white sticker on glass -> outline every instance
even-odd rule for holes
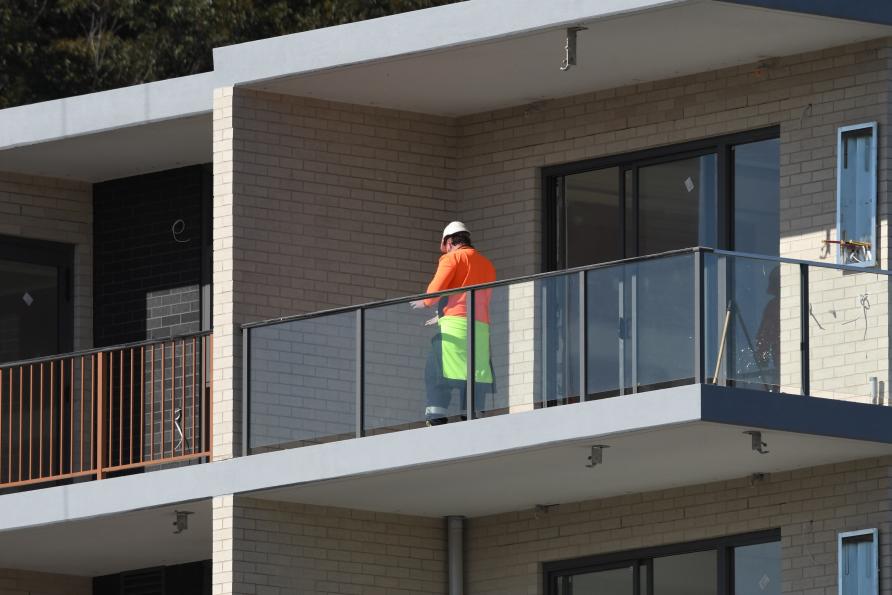
[[[22,299],[26,305],[30,307],[34,301],[34,298],[27,292],[26,291],[22,297]]]
[[[690,192],[693,191],[694,187],[694,183],[691,177],[687,177],[684,182],[685,187],[689,193]]]
[[[768,585],[770,581],[770,578],[765,574],[764,573],[758,583],[761,590],[764,591]]]

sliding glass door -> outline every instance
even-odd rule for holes
[[[550,269],[565,269],[701,246],[777,255],[779,246],[779,155],[778,130],[771,129],[545,169],[547,261]],[[633,392],[659,378],[675,377],[666,368],[665,352],[674,353],[672,344],[663,339],[675,336],[667,330],[662,336],[642,336],[636,329],[669,329],[675,323],[687,323],[683,316],[666,318],[661,324],[646,320],[649,312],[662,312],[666,292],[692,289],[694,282],[690,271],[650,269],[642,262],[641,271],[629,266],[621,279],[605,271],[600,282],[586,288],[599,296],[599,308],[587,311],[590,385],[583,394],[576,384],[546,377],[549,392],[559,398],[588,398]],[[734,284],[747,283],[754,274],[769,290],[757,301],[743,305],[711,304],[719,317],[731,306],[736,315],[726,337],[732,346],[724,366],[738,378],[745,376],[757,385],[778,386],[778,366],[770,352],[764,357],[765,345],[773,345],[779,332],[779,312],[775,312],[777,285],[773,271],[726,271],[722,279],[711,273],[704,282],[728,285],[727,295],[735,295]],[[550,312],[542,347],[546,369],[572,369],[576,362],[552,360],[575,355],[556,346],[567,342],[565,330],[579,327],[572,310],[560,311],[560,304],[570,304],[570,300],[544,297],[557,307]]]
[[[544,569],[548,586],[547,595],[781,595],[781,551],[778,530],[761,533],[716,539],[710,541],[655,548],[634,552],[546,564]]]

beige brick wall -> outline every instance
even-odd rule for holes
[[[87,577],[42,573],[11,569],[0,569],[0,595],[90,595],[92,591],[92,579]]]
[[[468,591],[471,595],[539,595],[542,591],[541,563],[777,528],[781,530],[783,593],[788,594],[829,595],[836,594],[838,532],[878,527],[880,536],[881,594],[892,591],[892,577],[890,491],[892,484],[891,459],[873,459],[775,474],[763,482],[752,484],[749,478],[563,505],[547,513],[522,511],[468,520],[465,555]]]
[[[409,113],[317,101],[267,93],[237,90],[233,100],[234,249],[237,316],[251,320],[305,312],[416,293],[425,287],[436,264],[439,231],[451,215],[454,200],[455,154],[455,129],[451,120]]]
[[[443,520],[278,502],[229,496],[214,501],[214,594],[284,594],[319,595],[333,593],[361,593],[365,595],[404,594],[443,594],[447,593],[445,526]]]
[[[233,524],[235,509],[234,502],[236,498],[232,495],[213,497],[212,508],[212,576],[211,581],[213,595],[229,595],[236,593],[234,579],[234,556],[235,548]]]
[[[535,273],[541,269],[541,207],[539,168],[777,125],[781,127],[781,254],[797,258],[825,260],[822,241],[828,232],[835,239],[835,152],[837,127],[874,120],[880,123],[879,200],[882,264],[887,266],[886,218],[888,214],[888,137],[891,41],[885,39],[773,60],[762,70],[754,64],[547,101],[460,118],[458,174],[459,213],[476,233],[480,247],[491,256],[503,277]]]
[[[240,439],[240,428],[237,424],[238,399],[241,364],[241,338],[235,313],[234,253],[235,233],[233,131],[233,89],[229,87],[214,90],[213,140],[213,274],[212,278],[213,296],[213,328],[214,332],[213,351],[213,434],[212,455],[215,460],[233,458]]]
[[[0,234],[9,236],[69,243],[75,245],[74,314],[74,346],[76,350],[92,347],[92,192],[90,184],[72,181],[0,172]]]
[[[453,216],[456,132],[452,120],[416,114],[338,104],[246,90],[218,89],[215,98],[214,166],[215,174],[214,238],[215,246],[215,421],[224,425],[215,435],[216,458],[232,456],[232,443],[239,440],[237,395],[241,346],[237,327],[240,323],[422,292],[435,269],[440,228]],[[404,389],[403,415],[395,410],[381,413],[390,417],[418,417],[421,361],[403,362],[402,366],[413,379]],[[404,341],[417,354],[429,343],[431,331],[423,328],[422,314],[405,319]]]

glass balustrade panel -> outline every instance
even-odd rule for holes
[[[356,437],[355,411],[356,401],[356,313],[350,312],[305,319],[250,329],[250,414],[250,450],[255,453]]]
[[[437,424],[458,421],[465,415],[465,400],[467,381],[467,347],[466,292],[431,301],[428,308],[414,309],[406,302],[366,309],[364,338],[365,400],[364,423],[367,434],[385,433],[422,426],[427,422]]]
[[[587,398],[599,398],[615,396],[621,394],[621,389],[629,386],[626,375],[631,373],[631,369],[626,370],[625,342],[631,338],[627,333],[626,322],[631,314],[624,311],[626,283],[625,267],[620,265],[586,271],[587,371]]]
[[[808,314],[809,344],[810,395],[873,404],[889,405],[889,331],[888,298],[890,285],[888,276],[874,273],[810,266],[808,276],[809,310]]]
[[[623,274],[623,300],[625,335],[631,338],[624,341],[624,373],[629,380],[628,384],[638,392],[692,383],[694,379],[695,317],[694,260],[691,253],[625,264]]]
[[[705,276],[706,295],[704,315],[706,332],[705,349],[707,382],[756,390],[797,394],[801,392],[801,306],[799,266],[768,259],[709,254],[705,256]]]

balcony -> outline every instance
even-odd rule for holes
[[[875,405],[888,405],[889,345],[888,312],[888,272],[698,248],[498,282],[462,290],[465,300],[477,314],[463,349],[475,354],[477,379],[455,383],[447,414],[449,422],[496,416],[693,384],[747,389],[757,403],[755,391],[782,400],[798,394]],[[424,326],[431,313],[409,308],[418,296],[245,325],[244,416],[248,420],[243,451],[252,454],[423,427],[427,405],[425,371],[436,327]],[[480,376],[487,350],[491,364],[492,382]],[[480,326],[481,311],[488,311],[490,326]],[[440,298],[451,292],[423,297]]]
[[[187,464],[209,460],[211,447],[211,333],[200,333],[159,341],[148,341],[0,365],[0,491],[137,473],[164,465]]]

